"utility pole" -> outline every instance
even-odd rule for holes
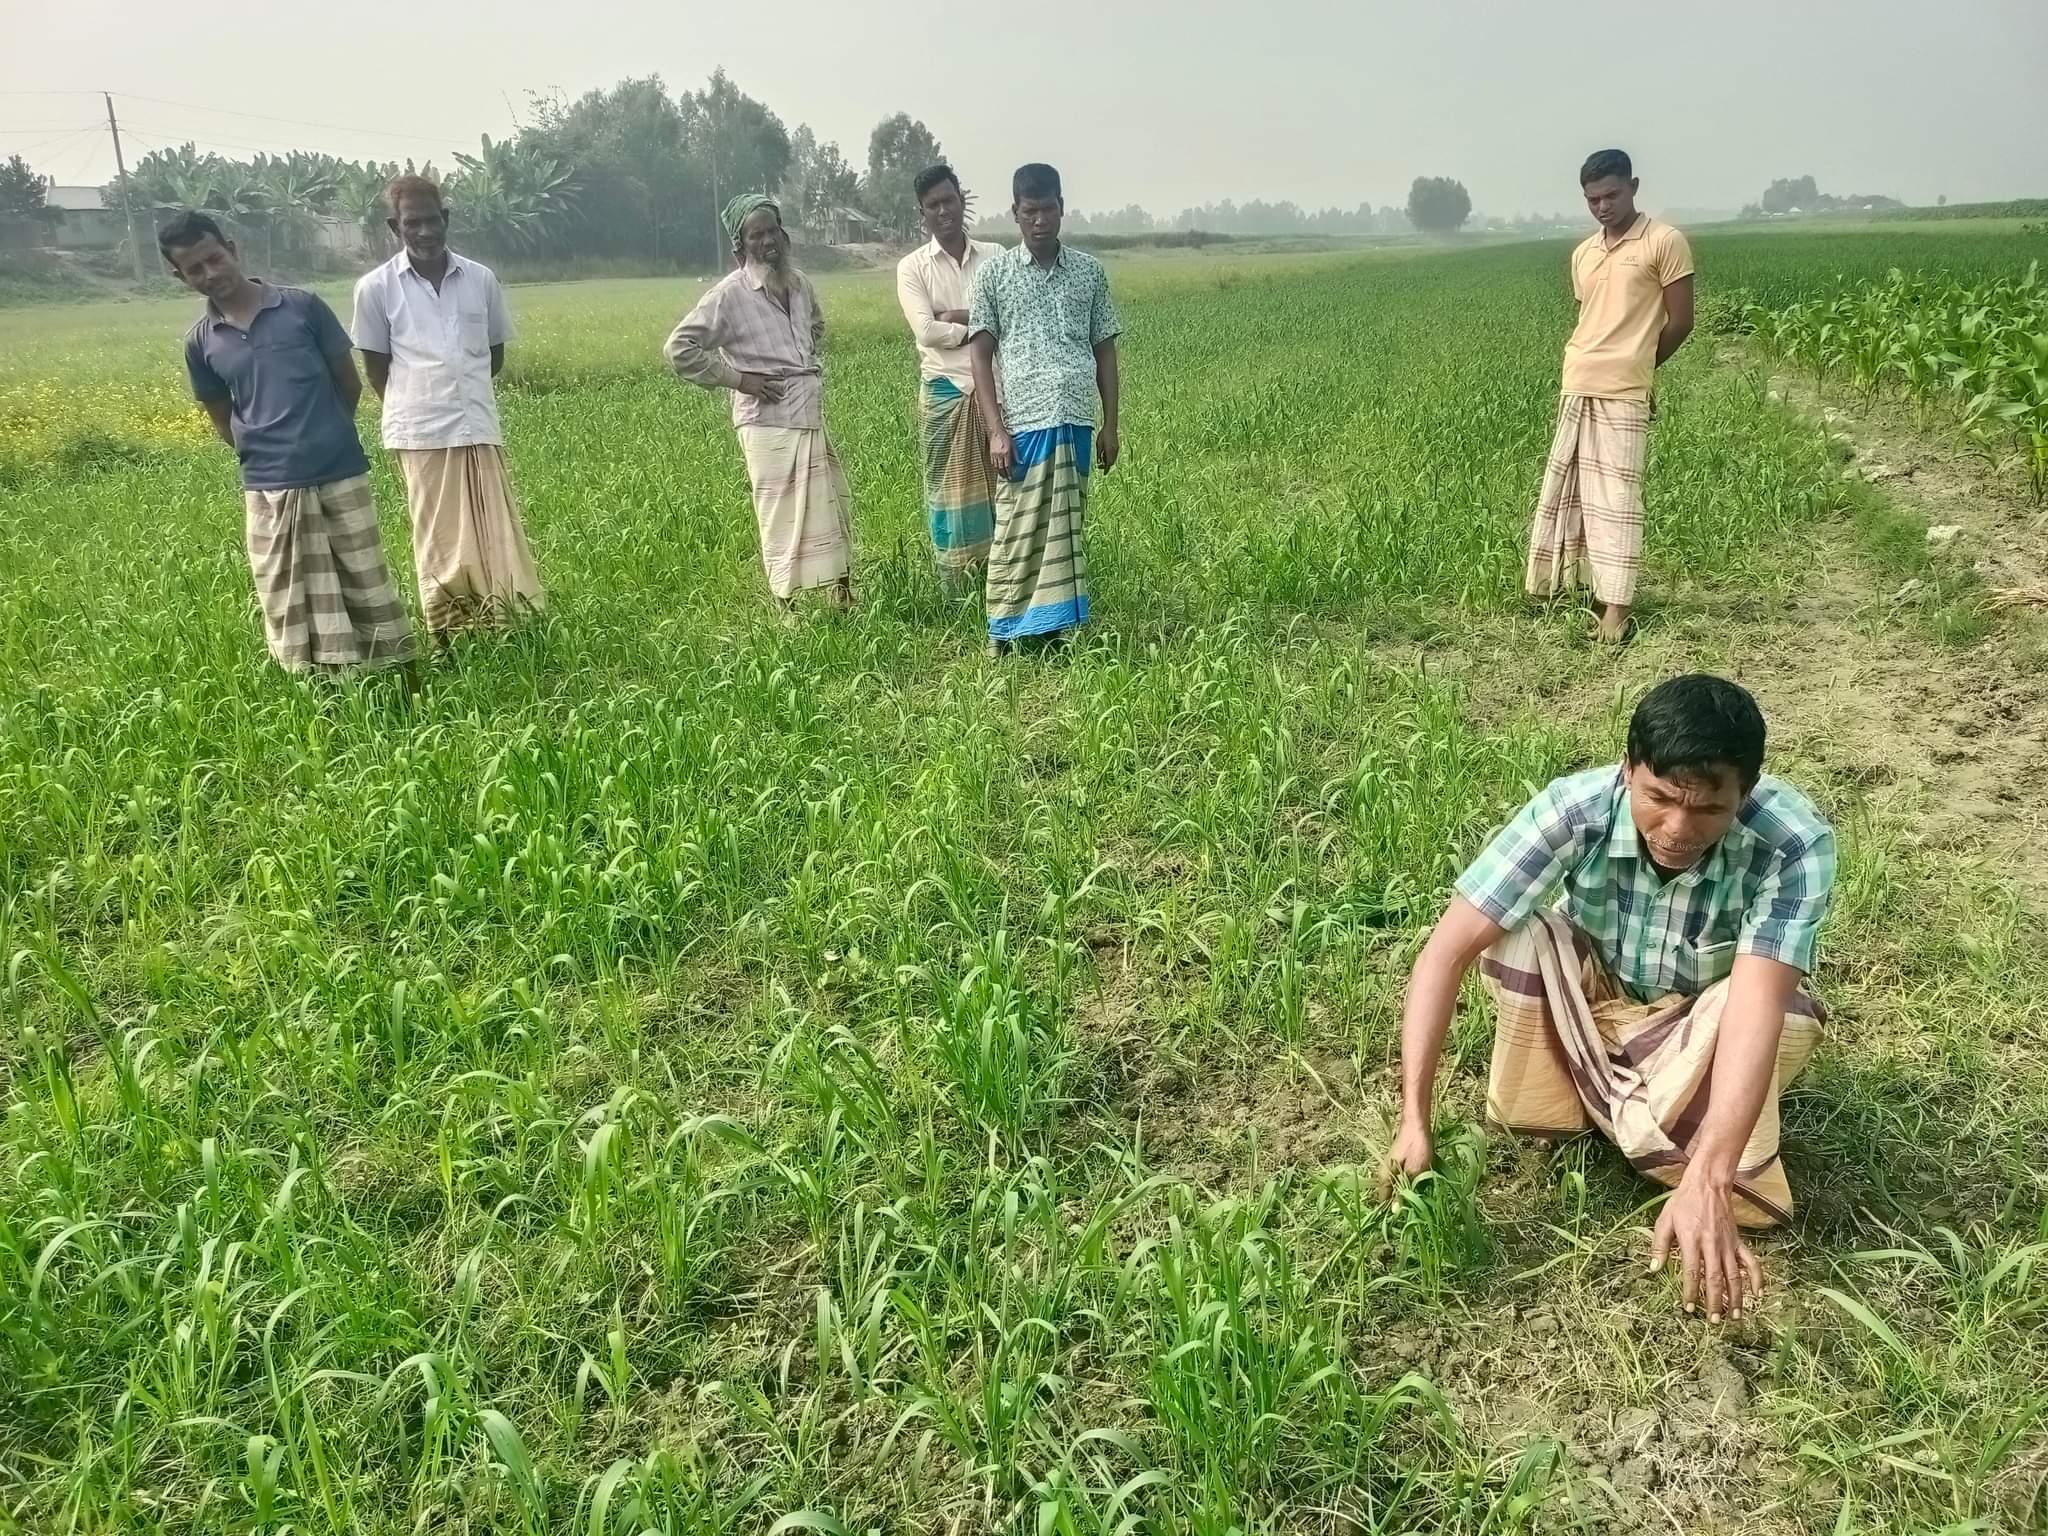
[[[132,258],[135,281],[140,285],[145,281],[142,253],[137,234],[131,193],[126,178],[125,165],[111,93],[102,93],[105,101],[115,157]]]

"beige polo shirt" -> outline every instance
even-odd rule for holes
[[[1605,244],[1605,231],[1597,231],[1574,250],[1571,266],[1573,288],[1580,316],[1563,356],[1562,393],[1647,401],[1654,383],[1656,343],[1664,322],[1663,289],[1695,272],[1689,245],[1679,230],[1640,213],[1627,232],[1611,248]]]

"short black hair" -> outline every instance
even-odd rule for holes
[[[1659,778],[1713,778],[1719,768],[1733,768],[1745,793],[1754,787],[1761,775],[1766,739],[1765,719],[1751,694],[1741,686],[1715,675],[1696,673],[1671,678],[1651,689],[1637,705],[1628,728],[1626,751],[1631,766],[1646,767]]]
[[[926,195],[938,185],[950,181],[957,192],[961,189],[958,178],[951,165],[942,162],[931,165],[917,174],[913,184],[915,198],[920,207]]]
[[[180,211],[158,229],[157,236],[160,253],[175,270],[177,264],[172,252],[176,249],[189,249],[208,236],[226,245],[227,239],[218,223],[206,213],[190,209]]]
[[[1633,178],[1632,162],[1628,154],[1619,148],[1597,150],[1584,161],[1579,175],[1582,188],[1593,181],[1609,177],[1616,177],[1625,181]]]
[[[1063,194],[1059,172],[1050,165],[1042,163],[1030,163],[1019,167],[1013,175],[1013,204],[1029,199],[1037,201],[1062,200]]]

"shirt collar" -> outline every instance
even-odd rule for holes
[[[1035,263],[1028,246],[1021,240],[1013,249],[1016,262],[1021,268],[1034,268]],[[1065,266],[1068,249],[1063,239],[1051,267],[1045,270],[1057,270]]]
[[[263,290],[263,297],[256,313],[280,306],[283,302],[281,289],[258,278],[249,280]],[[225,325],[235,329],[212,300],[208,299],[206,305],[207,316],[210,324],[217,326]],[[255,321],[252,314],[251,325]]]
[[[962,256],[956,264],[961,269],[972,263],[978,253],[976,242],[969,236]],[[946,252],[937,237],[932,237],[928,242],[927,248],[930,255],[935,258],[942,257],[951,261],[950,253]]]
[[[401,275],[410,274],[424,281],[428,281],[414,266],[408,252],[402,249],[395,259]],[[443,280],[453,276],[468,265],[467,261],[451,250],[447,254],[448,265]]]
[[[1650,215],[1639,211],[1622,237],[1609,246],[1604,237],[1604,231],[1595,230],[1595,238],[1603,250],[1610,251],[1618,249],[1621,245],[1644,238],[1651,220]]]

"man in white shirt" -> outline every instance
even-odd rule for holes
[[[972,400],[974,384],[968,341],[968,302],[981,262],[999,252],[996,244],[969,240],[964,229],[964,199],[954,171],[942,163],[922,171],[913,183],[925,227],[932,238],[898,262],[898,300],[916,341],[920,362],[921,435],[926,474],[928,520],[942,587],[953,596],[971,591],[987,561],[994,530],[994,483],[985,428]]]
[[[423,619],[438,643],[461,628],[493,624],[543,605],[543,595],[506,465],[493,383],[513,329],[500,285],[492,270],[447,248],[449,217],[438,186],[428,178],[406,174],[386,187],[387,225],[402,241],[402,252],[358,281],[354,294],[353,340],[362,353],[370,386],[382,400],[382,442],[397,458],[406,482]]]

